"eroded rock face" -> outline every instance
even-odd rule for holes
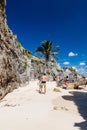
[[[21,46],[19,46],[16,35],[15,36],[9,28],[7,24],[6,19],[5,9],[6,1],[4,0],[0,0],[0,99],[4,97],[7,93],[11,91],[15,88],[17,88],[20,84],[21,83],[26,82],[27,77],[26,68],[25,64],[27,64],[27,58],[28,57],[24,56],[23,52],[24,48]],[[24,76],[22,80],[22,75],[25,74],[25,78]],[[19,67],[21,63],[21,69],[20,71]],[[21,70],[22,72],[22,73],[20,72]]]

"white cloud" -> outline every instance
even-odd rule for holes
[[[76,67],[74,66],[71,67],[76,70],[77,71],[78,71]]]
[[[80,62],[81,67],[82,65],[86,65],[85,62]]]
[[[65,65],[69,65],[71,63],[69,62],[64,62],[63,64]]]
[[[68,56],[70,57],[79,55],[77,53],[69,52]]]

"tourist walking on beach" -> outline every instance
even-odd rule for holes
[[[70,77],[66,76],[64,81],[66,86],[66,89],[68,89],[69,78]]]
[[[47,77],[45,73],[43,73],[43,74],[40,78],[40,83],[39,92],[42,93],[42,90],[44,86],[44,95],[46,92],[46,87]]]

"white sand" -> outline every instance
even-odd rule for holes
[[[54,93],[53,88],[55,88],[56,84],[55,82],[48,82],[47,85],[47,92],[46,94],[42,94],[38,93],[38,81],[33,81],[28,84],[30,85],[25,86],[15,90],[7,95],[0,103],[0,130],[80,130],[80,128],[75,126],[74,127],[75,123],[80,123],[85,121],[79,112],[78,108],[75,104],[74,101],[66,100],[63,98],[61,97],[64,95],[69,96],[67,95],[71,96],[73,95],[68,92],[70,90],[59,89],[62,91],[60,92],[55,92]],[[81,129],[83,130],[87,130],[87,129]],[[80,91],[84,91],[82,90],[77,90]]]

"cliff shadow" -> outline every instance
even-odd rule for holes
[[[80,129],[81,130],[87,130],[87,92],[86,92],[72,91],[68,93],[70,93],[73,95],[69,96],[71,95],[67,96],[62,96],[62,98],[66,99],[64,100],[69,100],[74,102],[76,105],[78,109],[78,111],[85,121],[79,123],[75,122],[74,127],[79,127]]]

